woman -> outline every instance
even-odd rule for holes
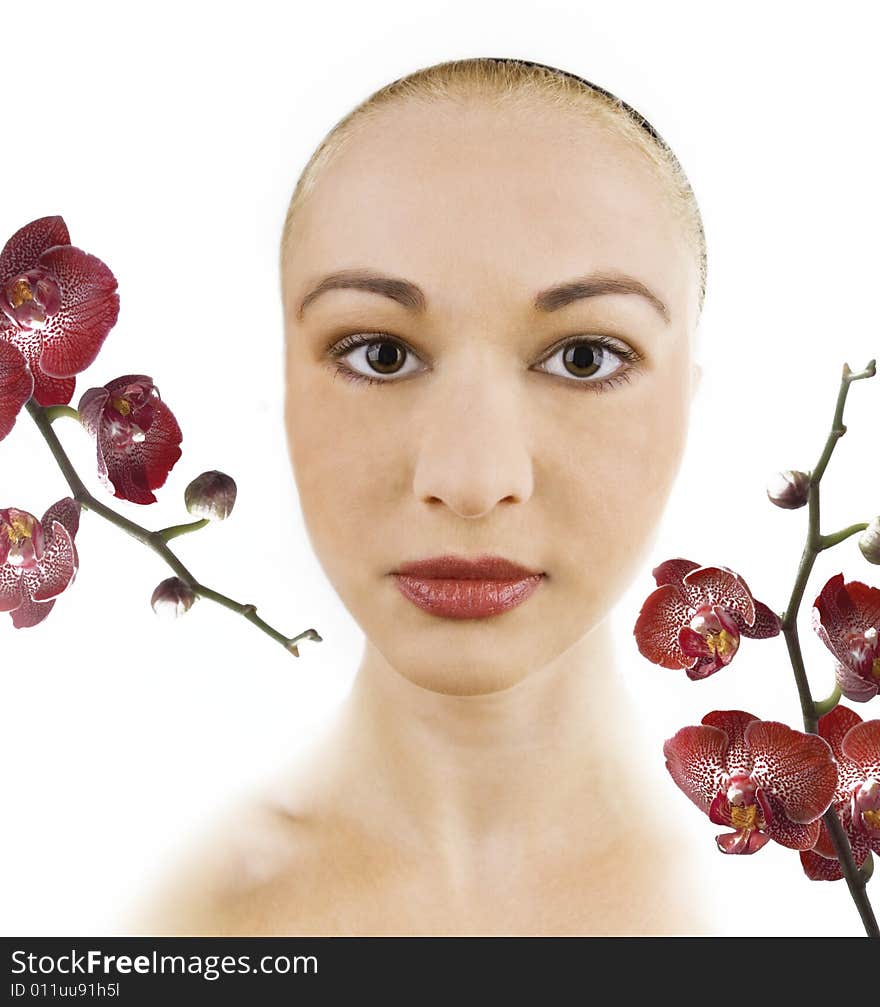
[[[661,763],[633,734],[636,712],[614,665],[608,618],[617,600],[644,566],[683,455],[698,372],[693,350],[705,291],[706,252],[699,210],[679,163],[651,127],[618,99],[573,75],[534,63],[486,58],[434,65],[383,88],[341,121],[317,149],[293,193],[280,252],[287,367],[286,422],[291,459],[309,538],[331,583],[366,635],[353,689],[320,743],[177,874],[141,932],[188,934],[658,934],[711,932],[712,924],[685,886],[698,887]]]

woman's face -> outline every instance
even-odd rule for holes
[[[572,114],[542,110],[501,113],[480,105],[454,108],[435,103],[430,109],[403,104],[388,109],[323,171],[311,196],[299,211],[284,277],[287,362],[286,424],[291,459],[309,537],[326,574],[374,647],[403,677],[432,691],[463,695],[503,690],[557,657],[601,622],[644,562],[685,449],[693,380],[690,337],[697,318],[698,267],[659,185],[635,152]],[[402,595],[392,574],[404,562],[452,553],[466,558],[492,552],[544,574],[535,592],[518,606],[489,617],[455,618],[427,612]],[[593,273],[626,274],[658,298],[622,292],[575,298],[537,293]],[[419,286],[423,300],[402,285],[392,288],[404,301],[375,291],[332,286],[300,305],[324,277],[341,270],[364,270]],[[348,349],[335,359],[325,350],[347,336],[366,333],[378,345]],[[588,341],[600,337],[642,358],[634,362]],[[337,365],[384,383],[347,380]],[[578,336],[580,350],[559,345]]]

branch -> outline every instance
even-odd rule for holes
[[[782,621],[782,631],[786,640],[801,704],[805,732],[818,734],[818,720],[824,707],[834,696],[819,704],[815,703],[810,692],[797,632],[797,614],[817,553],[867,526],[854,525],[834,535],[824,536],[820,534],[820,508],[819,485],[836,443],[847,432],[843,420],[843,412],[849,387],[853,381],[874,376],[876,361],[872,359],[863,371],[852,373],[845,362],[831,430],[818,463],[810,475],[808,534],[791,596]],[[865,888],[867,878],[855,864],[849,840],[839,821],[833,801],[823,817],[850,892],[868,936],[880,939],[880,931]]]
[[[203,526],[208,521],[204,519],[185,525],[172,526],[158,531],[151,531],[117,513],[92,496],[79,477],[51,426],[52,419],[62,415],[69,416],[77,412],[69,407],[51,406],[44,409],[32,397],[25,405],[47,443],[61,470],[72,492],[74,499],[87,509],[102,517],[156,552],[187,585],[196,596],[207,598],[243,616],[295,656],[299,656],[297,643],[304,639],[320,642],[323,638],[311,628],[293,637],[287,637],[272,627],[256,614],[256,605],[238,602],[200,583],[183,564],[166,544],[168,539]],[[46,413],[52,409],[51,419]]]

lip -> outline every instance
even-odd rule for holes
[[[393,573],[424,579],[472,579],[505,581],[518,580],[543,575],[541,571],[533,570],[497,555],[485,554],[473,558],[461,557],[449,554],[401,564]]]
[[[438,616],[460,619],[482,618],[503,613],[521,604],[531,596],[543,580],[543,572],[533,570],[499,556],[486,554],[472,559],[448,555],[405,563],[392,572],[397,586],[403,596],[423,610]]]

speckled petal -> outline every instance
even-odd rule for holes
[[[862,828],[854,827],[849,802],[839,802],[835,809],[839,820],[849,840],[854,860],[859,867],[864,862],[870,849],[870,838]],[[820,821],[820,830],[813,848],[817,854],[836,860],[836,852],[823,817]]]
[[[695,608],[707,603],[720,605],[728,609],[739,612],[748,625],[753,625],[755,617],[754,601],[746,584],[737,574],[725,567],[702,567],[686,574],[683,579],[682,586],[687,602]]]
[[[666,760],[666,767],[676,784],[700,810],[707,814],[713,801],[720,789],[725,778],[724,754],[728,743],[727,735],[717,728],[703,725],[682,727],[675,735],[664,743],[663,750]]]
[[[846,584],[846,590],[855,612],[856,624],[863,630],[873,626],[880,631],[880,589],[865,584],[859,581],[851,581]]]
[[[755,614],[754,624],[750,626],[737,611],[733,610],[730,613],[740,633],[748,638],[757,639],[771,638],[778,635],[781,631],[781,620],[767,605],[754,598]]]
[[[798,732],[779,722],[769,721],[756,721],[746,726],[745,739],[754,760],[753,778],[766,792],[779,800],[785,815],[794,822],[804,824],[814,821],[825,812],[834,797],[837,784],[837,769],[831,749],[827,742],[817,735]]]
[[[11,613],[12,622],[16,629],[33,627],[43,621],[51,611],[55,604],[55,599],[40,603],[34,601],[23,591],[23,600],[21,605]]]
[[[652,574],[658,587],[668,584],[681,588],[683,577],[692,570],[699,569],[700,564],[683,558],[676,558],[664,561],[652,570]]]
[[[33,396],[41,406],[59,405],[65,405],[69,404],[74,393],[76,382],[76,377],[56,377],[48,375],[37,364],[32,368],[35,381]]]
[[[681,627],[687,623],[693,613],[678,588],[672,585],[665,585],[653,591],[644,601],[633,631],[640,653],[649,660],[665,668],[678,669],[690,666],[694,661],[681,651],[678,640]]]
[[[33,393],[34,380],[26,360],[17,347],[0,337],[0,439],[5,438],[11,431],[22,408]]]
[[[829,744],[836,759],[840,759],[843,753],[842,744],[843,739],[849,730],[857,724],[863,722],[859,714],[843,705],[838,704],[830,711],[819,718],[818,725],[818,732]]]
[[[820,717],[818,724],[818,734],[827,741],[838,764],[838,781],[835,797],[836,801],[848,801],[851,788],[863,779],[856,764],[844,755],[842,747],[843,738],[852,727],[863,721],[857,713],[842,705],[837,705],[834,709]]]
[[[110,270],[99,258],[71,245],[51,248],[40,256],[39,263],[48,270],[59,286],[62,302],[60,310],[48,317],[43,332],[43,349],[39,364],[47,374],[58,377],[73,375],[85,369],[95,360],[107,335],[118,319],[119,297],[116,292],[117,280]]]
[[[772,819],[766,824],[765,831],[768,836],[781,845],[791,849],[802,850],[807,850],[812,848],[816,842],[819,834],[820,824],[818,819],[805,824],[793,821],[787,817],[783,803],[771,793],[764,796],[770,807],[772,814]]]
[[[47,538],[46,548],[36,568],[39,573],[33,589],[29,593],[34,602],[43,602],[54,598],[66,589],[74,579],[78,566],[77,551],[69,531],[61,522],[56,520],[52,524],[51,533]]]
[[[839,880],[844,877],[837,859],[828,859],[819,855],[811,850],[806,850],[799,853],[802,866],[807,877],[812,880],[829,881]]]
[[[5,324],[5,317],[0,313],[0,339],[12,344],[21,354],[27,362],[34,382],[32,395],[41,406],[69,403],[75,386],[75,377],[58,378],[49,376],[40,367],[39,362],[43,347],[41,330],[23,330],[13,325]]]
[[[723,731],[727,740],[724,762],[726,771],[730,774],[737,772],[752,773],[753,759],[745,740],[745,733],[749,724],[759,719],[753,715],[743,710],[726,710],[724,711],[713,711],[702,717],[702,723]]]
[[[855,725],[847,732],[842,742],[842,749],[845,756],[858,766],[860,779],[864,780],[870,777],[880,780],[880,720],[869,720]]]
[[[14,276],[33,267],[45,250],[58,245],[68,245],[70,241],[69,233],[62,216],[55,215],[35,219],[15,232],[7,242],[0,254],[0,285]]]
[[[41,520],[42,527],[52,529],[52,521],[60,521],[70,534],[71,538],[75,537],[79,527],[81,505],[72,497],[68,496],[60,499],[47,509]]]
[[[18,608],[26,596],[22,591],[20,570],[4,562],[0,567],[0,612],[9,612]]]

